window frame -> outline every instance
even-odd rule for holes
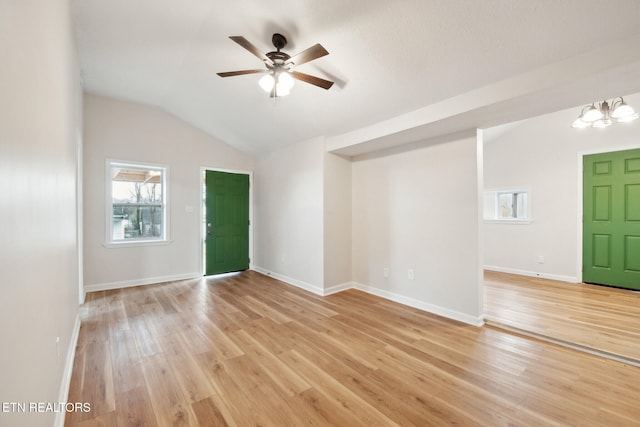
[[[102,245],[108,248],[139,246],[145,246],[162,245],[170,243],[169,211],[168,207],[169,197],[168,185],[169,179],[169,169],[168,165],[145,162],[129,161],[125,161],[113,159],[106,159],[105,176],[106,189],[105,194],[106,221],[105,228],[105,243]],[[156,238],[142,237],[143,238],[113,239],[113,211],[114,207],[113,194],[113,186],[112,169],[115,167],[142,170],[159,170],[161,174],[162,195],[161,200],[162,217],[161,236]]]
[[[528,188],[518,187],[516,188],[505,188],[489,189],[484,191],[484,204],[485,202],[483,217],[484,223],[509,224],[530,224],[533,222],[532,213],[532,203],[531,190]],[[526,202],[525,217],[515,217],[507,218],[499,217],[499,202],[501,194],[526,194]],[[491,203],[493,205],[489,212],[493,212],[493,216],[487,214],[487,203]]]

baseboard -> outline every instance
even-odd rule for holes
[[[198,278],[203,276],[201,272],[195,273],[188,273],[176,275],[164,276],[130,280],[98,284],[86,285],[84,286],[85,293],[92,292],[141,286],[160,283]]]
[[[531,277],[537,277],[547,279],[560,281],[572,283],[579,283],[578,277],[542,273],[531,271],[502,267],[485,265],[483,269],[487,270],[506,273],[519,275]]]
[[[254,265],[252,266],[252,270],[273,278],[302,289],[321,296],[325,295],[324,289],[300,280],[295,279]]]
[[[359,283],[355,283],[354,288],[373,295],[377,296],[430,313],[475,326],[482,326],[484,323],[484,315],[476,317],[460,312],[429,303],[409,297]]]
[[[347,282],[327,288],[324,289],[323,295],[325,296],[341,292],[349,289],[353,289],[356,288],[357,283],[353,282]]]
[[[252,266],[254,271],[279,280],[286,283],[308,291],[321,296],[325,296],[341,292],[350,289],[357,289],[364,292],[424,311],[475,326],[482,326],[484,323],[484,316],[475,317],[470,315],[445,308],[408,297],[355,282],[348,282],[328,288],[324,289],[309,284],[283,275],[278,274],[257,266]]]
[[[75,321],[68,348],[59,394],[58,402],[67,402],[69,391],[77,344],[78,342],[81,322],[79,312],[76,316]],[[54,427],[63,427],[66,413],[65,411],[60,411],[56,413],[54,424]]]

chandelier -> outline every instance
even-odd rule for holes
[[[594,103],[583,107],[579,116],[572,124],[572,128],[583,128],[587,127],[600,128],[604,128],[609,126],[616,122],[630,122],[640,117],[633,109],[625,103],[622,97],[618,97],[609,102],[605,100],[598,104]]]

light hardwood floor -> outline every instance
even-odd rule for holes
[[[485,271],[485,313],[490,324],[501,325],[548,338],[589,351],[593,350],[604,355],[640,365],[640,292],[588,284],[577,284],[489,271]]]
[[[628,365],[488,327],[479,328],[452,321],[354,290],[322,298],[254,272],[249,271],[219,279],[208,278],[88,294],[74,366],[69,402],[90,402],[91,413],[69,413],[66,426],[310,426],[392,426],[396,425],[527,426],[580,425],[624,426],[639,425],[640,368]]]

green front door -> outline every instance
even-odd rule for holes
[[[583,282],[594,283],[640,290],[640,149],[631,150],[584,156],[583,207]]]
[[[205,274],[210,275],[249,269],[249,176],[245,174],[238,174],[206,170],[205,177],[206,192],[205,197]]]

